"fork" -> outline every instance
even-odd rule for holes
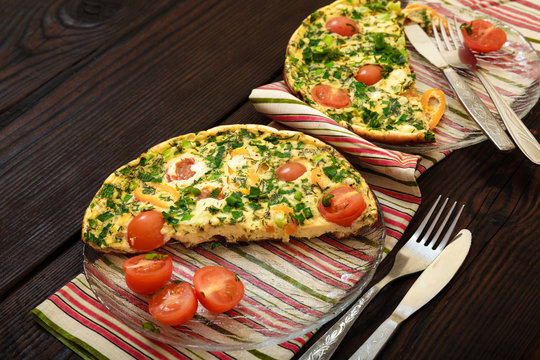
[[[428,223],[441,198],[440,194],[437,199],[417,229],[396,255],[393,266],[389,273],[381,280],[370,288],[334,325],[301,356],[300,360],[328,359],[333,354],[352,325],[371,300],[389,283],[398,278],[424,270],[442,251],[447,244],[465,205],[461,206],[440,243],[435,247],[437,241],[456,206],[457,202],[454,203],[433,237],[431,234],[448,202],[447,197],[422,238],[419,237]]]
[[[448,29],[449,37],[443,25],[443,21],[440,21],[440,36],[436,24],[432,22],[433,31],[437,45],[443,57],[450,66],[468,71],[477,76],[486,90],[497,110],[506,128],[515,142],[521,150],[530,160],[536,164],[540,164],[540,145],[536,139],[498,92],[481,69],[476,66],[477,61],[474,55],[464,44],[463,37],[459,27],[455,15],[453,21],[453,27],[448,21]]]

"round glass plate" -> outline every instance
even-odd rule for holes
[[[171,255],[173,259],[173,278],[192,283],[192,276],[197,269],[207,265],[221,265],[231,270],[239,276],[245,285],[245,296],[235,308],[223,314],[211,313],[200,305],[194,318],[181,326],[173,327],[159,323],[147,311],[149,296],[136,295],[126,286],[121,264],[129,256],[98,253],[89,246],[84,246],[84,267],[86,276],[93,291],[101,302],[112,314],[131,328],[151,338],[173,345],[212,351],[243,350],[278,344],[305,334],[317,328],[338,314],[357,298],[371,279],[382,257],[385,234],[384,222],[381,218],[375,226],[365,229],[355,237],[337,240],[327,236],[311,239],[295,239],[287,243],[266,241],[253,243],[218,245],[209,243],[188,249],[179,243],[171,242],[158,251]]]
[[[475,53],[478,61],[478,67],[486,71],[489,79],[520,118],[524,117],[536,103],[540,96],[540,58],[530,43],[517,31],[503,22],[479,12],[475,12],[470,9],[438,3],[425,2],[430,6],[443,15],[453,24],[452,18],[455,14],[458,24],[476,19],[484,19],[503,29],[507,35],[507,41],[500,50],[490,53]],[[473,120],[469,118],[464,109],[447,83],[440,70],[430,64],[408,43],[407,48],[410,55],[411,67],[416,74],[417,86],[417,91],[422,92],[430,88],[440,88],[445,92],[447,101],[447,109],[439,124],[434,130],[437,141],[430,143],[403,145],[395,145],[376,143],[380,147],[411,153],[424,153],[434,151],[452,150],[469,146],[488,139]],[[496,110],[482,85],[476,77],[464,71],[457,70],[468,82],[486,104],[491,111],[496,114]]]

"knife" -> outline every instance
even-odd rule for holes
[[[405,320],[416,311],[436,296],[453,277],[465,259],[469,251],[471,244],[471,232],[465,229],[460,232],[457,238],[444,249],[441,253],[422,273],[407,293],[396,309],[375,331],[370,337],[352,356],[349,360],[366,359],[373,359],[383,347],[401,322]]]
[[[449,66],[429,37],[418,24],[404,26],[404,30],[410,42],[419,53],[425,57],[428,61],[441,70],[460,101],[471,117],[488,137],[497,147],[501,151],[509,151],[515,148],[514,144],[508,136],[500,124],[487,107],[477,96],[467,83],[458,75],[456,71]]]

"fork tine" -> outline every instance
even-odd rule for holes
[[[458,24],[456,16],[454,14],[453,18],[454,28],[456,31],[458,35],[459,42],[462,46],[464,45],[464,41],[462,32],[460,30],[459,24]]]
[[[420,235],[428,222],[438,203],[441,198],[441,195],[439,195],[434,204],[428,212],[428,213],[424,218],[419,226],[412,236],[411,236],[409,241],[417,241]]]
[[[437,27],[435,26],[434,22],[432,22],[432,26],[433,32],[437,45],[439,49],[439,50],[443,50],[443,47],[442,42],[439,36]]]
[[[454,47],[449,38],[446,32],[443,22],[441,17],[441,21],[439,21],[439,25],[441,34],[444,41],[448,50],[454,50]]]
[[[424,245],[428,245],[430,242],[430,237],[431,233],[436,225],[449,199],[447,197],[439,210],[434,220],[432,221],[430,226],[420,241],[420,243],[424,243]]]
[[[436,233],[432,238],[427,240],[425,245],[427,246],[427,245],[431,244],[435,245],[444,228],[450,217],[457,203],[458,202],[454,202],[446,217],[445,218],[438,228],[438,229]],[[441,208],[441,213],[443,209],[444,208]]]
[[[450,25],[448,27],[448,31],[449,33],[455,48],[459,48],[460,42],[456,36],[456,33],[460,34],[459,26],[457,26],[456,18],[457,17],[453,16],[454,24],[454,26]]]
[[[459,218],[460,218],[462,212],[464,208],[464,205],[462,205],[453,221],[447,231],[444,237],[441,241],[439,245],[434,249],[437,250],[442,250],[447,244],[450,238]]]

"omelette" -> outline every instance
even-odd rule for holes
[[[292,36],[287,47],[284,70],[284,79],[289,88],[308,104],[327,115],[343,126],[369,140],[398,144],[433,141],[435,136],[429,125],[429,117],[423,109],[419,94],[415,92],[415,74],[411,72],[403,29],[404,15],[401,10],[399,1],[339,0],[316,11],[306,18]],[[368,78],[373,69],[376,75],[374,80]]]
[[[278,130],[262,125],[229,125],[176,137],[154,146],[138,158],[119,168],[106,179],[92,200],[85,213],[82,228],[82,241],[101,252],[135,253],[149,250],[137,245],[136,233],[157,232],[159,240],[155,248],[174,238],[189,248],[205,242],[244,242],[262,240],[278,240],[286,242],[291,238],[310,238],[329,233],[339,238],[358,233],[364,227],[374,224],[379,219],[375,199],[366,182],[353,166],[335,149],[319,140],[299,132]],[[140,218],[158,218],[140,227]]]

